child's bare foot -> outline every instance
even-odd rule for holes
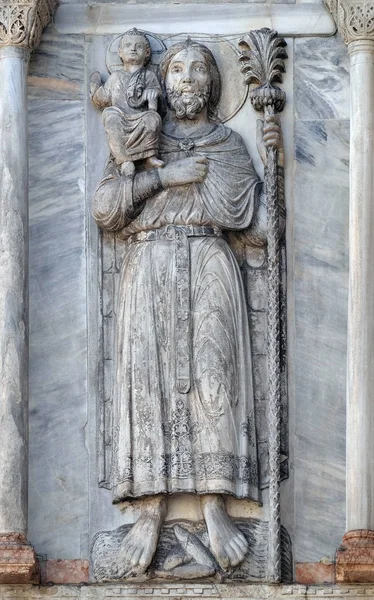
[[[145,163],[146,167],[153,168],[160,168],[164,167],[165,163],[157,158],[154,154],[153,156],[149,157],[145,160]]]
[[[132,176],[135,172],[135,166],[133,162],[127,161],[120,165],[120,171],[121,175],[128,176]]]

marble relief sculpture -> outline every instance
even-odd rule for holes
[[[113,401],[113,430],[110,484],[114,503],[142,498],[140,517],[133,526],[98,534],[92,547],[94,571],[98,581],[144,576],[150,568],[160,576],[198,577],[234,572],[249,556],[256,528],[267,544],[261,523],[236,522],[227,515],[225,497],[230,496],[260,501],[250,334],[244,289],[238,263],[226,239],[226,232],[240,232],[242,241],[260,247],[267,243],[267,197],[241,136],[218,121],[217,112],[221,89],[221,76],[215,58],[207,46],[189,39],[170,46],[159,64],[160,88],[146,75],[144,59],[149,54],[143,35],[133,31],[124,35],[120,48],[125,57],[127,39],[134,43],[134,60],[137,52],[135,41],[143,40],[142,54],[131,74],[111,76],[103,87],[95,74],[92,79],[92,101],[97,108],[110,105],[102,114],[111,152],[104,174],[95,193],[93,215],[100,229],[119,233],[127,248],[121,270],[117,301],[116,344]],[[205,523],[199,528],[183,523],[164,526],[170,494],[193,494],[199,496]],[[266,164],[268,146],[276,149],[283,165],[282,137],[277,115],[268,113],[258,140],[260,154]],[[123,104],[136,96],[148,99],[147,111],[131,110],[137,124],[128,136],[128,113]],[[155,90],[161,89],[166,106],[163,122],[155,111],[158,93],[147,95],[148,84]],[[135,141],[136,153],[129,152],[129,140]],[[139,127],[143,134],[132,137]],[[123,167],[130,161],[134,168]]]
[[[147,167],[163,167],[163,162],[157,159],[156,155],[158,147],[161,124],[161,117],[157,112],[158,100],[161,95],[161,89],[156,75],[146,67],[151,57],[150,45],[145,35],[134,28],[126,32],[122,37],[119,49],[119,54],[124,68],[111,74],[107,81],[102,85],[100,73],[96,72],[91,75],[91,99],[94,106],[103,110],[103,122],[107,136],[108,143],[116,164],[122,173],[133,172],[134,168],[134,161],[144,160]]]

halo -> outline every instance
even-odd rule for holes
[[[155,71],[161,59],[161,57],[167,48],[163,42],[161,37],[146,31],[139,29],[139,33],[144,34],[147,38],[150,45],[152,54],[151,61],[148,66],[152,68],[153,65]],[[109,73],[111,73],[122,68],[122,63],[118,54],[119,42],[124,34],[121,34],[112,40],[107,49],[106,56],[106,65]]]
[[[145,34],[151,46],[152,56],[149,67],[156,72],[162,56],[167,49],[174,44],[184,41],[189,37],[194,41],[206,45],[215,57],[221,76],[222,86],[221,97],[218,109],[218,117],[220,121],[225,122],[231,119],[241,108],[245,102],[248,94],[248,86],[244,84],[239,61],[240,53],[231,42],[219,35],[199,34],[192,35],[183,33],[172,35],[158,35],[139,29],[141,33]],[[106,55],[106,64],[109,74],[121,68],[122,64],[118,54],[119,42],[123,34],[114,39],[108,47]]]

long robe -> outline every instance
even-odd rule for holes
[[[258,501],[258,470],[249,325],[242,280],[237,261],[223,236],[188,237],[189,291],[188,338],[181,341],[178,328],[178,244],[171,238],[129,244],[122,267],[117,301],[116,350],[113,398],[113,448],[111,482],[114,502],[146,495],[184,493],[221,493]],[[151,197],[137,209],[133,208],[132,186],[110,166],[95,194],[94,217],[101,228],[120,231],[125,238],[135,233],[153,230],[170,225],[188,225],[215,227],[216,231],[249,229],[254,222],[261,185],[241,136],[218,124],[209,134],[198,139],[181,140],[161,135],[161,158],[167,163],[192,155],[208,157],[209,161],[208,173],[204,182],[169,188]],[[185,355],[188,348],[190,383],[184,394],[177,384],[180,352]]]

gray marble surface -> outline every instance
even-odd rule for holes
[[[86,54],[83,48],[83,36],[59,35],[51,31],[45,33],[40,49],[32,58],[29,82],[30,110],[30,394],[30,539],[39,554],[48,554],[48,558],[88,558],[88,543],[94,532],[135,520],[136,504],[123,513],[112,508],[109,492],[97,486],[96,439],[97,349],[88,344],[87,321],[94,327],[96,280],[97,231],[89,217],[92,194],[106,157],[105,140],[99,116],[87,108],[87,140],[84,131],[84,63],[87,56],[87,74],[96,68],[105,69],[103,53],[107,40],[100,36],[86,36]],[[293,165],[287,161],[288,250],[290,367],[291,478],[283,483],[282,521],[293,534],[296,561],[314,561],[333,555],[344,531],[345,461],[345,351],[346,335],[348,191],[348,75],[345,48],[337,38],[296,39],[295,79],[296,120],[296,165],[293,185]],[[292,58],[287,67],[287,106],[283,118],[288,161],[292,161],[293,126],[292,95]],[[249,106],[245,114],[246,124],[242,131],[252,154],[255,148],[253,115]],[[256,328],[262,330],[263,297],[250,296]],[[85,200],[84,144],[87,143],[88,180]],[[87,277],[86,250],[92,277]],[[264,354],[259,334],[257,352]],[[92,235],[90,246],[86,246],[86,236]],[[191,508],[191,518],[195,518],[195,508]],[[262,278],[260,270],[252,276]]]
[[[87,546],[88,496],[88,464],[86,444],[87,399],[86,368],[86,286],[83,111],[81,102],[61,102],[50,100],[31,100],[29,104],[30,148],[30,467],[29,538],[38,553],[47,554],[49,558],[85,558],[88,554]]]
[[[295,488],[294,495],[295,517],[295,556],[297,563],[318,561],[325,556],[332,558],[345,530],[345,402],[348,263],[348,229],[349,109],[349,61],[344,43],[337,36],[325,39],[316,38],[295,40],[295,147],[296,165],[294,185],[293,248],[293,274],[291,286],[294,303],[294,338],[292,352],[295,356],[293,385],[294,389],[293,430],[290,435],[295,438]]]
[[[54,32],[51,24],[43,34],[40,45],[32,55],[30,60],[28,82],[28,91],[29,97],[49,98],[59,100],[70,100],[84,98],[84,38],[80,35],[59,35]]]
[[[330,38],[304,38],[295,40],[295,104],[296,118],[305,120],[322,119],[349,119],[350,104],[349,99],[349,60],[346,47],[340,37],[335,36]]]
[[[295,441],[295,555],[297,562],[312,562],[333,555],[341,540],[345,527],[345,414],[346,336],[348,269],[348,184],[349,122],[336,120],[296,122],[296,152],[294,240],[295,342],[295,376],[295,429],[293,433]]]

